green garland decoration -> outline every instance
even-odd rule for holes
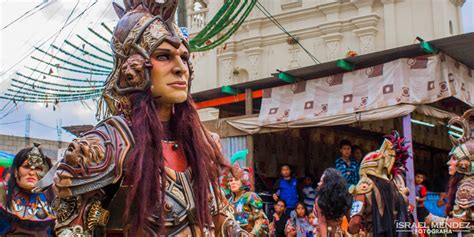
[[[112,57],[114,56],[110,53],[103,50],[91,43],[81,36],[76,34],[77,37],[86,44],[90,46],[98,51],[111,57]]]
[[[113,61],[111,60],[106,59],[91,53],[85,50],[84,50],[77,46],[71,43],[70,41],[66,40],[64,42],[72,47],[77,50],[81,52],[86,55],[88,55],[92,57],[100,60],[105,62],[113,64]]]
[[[47,100],[54,100],[58,99],[58,100],[78,98],[93,97],[97,97],[101,96],[101,93],[93,93],[86,95],[75,96],[75,95],[56,97],[58,96],[50,96],[47,94],[39,96],[34,96],[16,95],[8,93],[3,94],[6,96],[11,96],[9,97],[16,98],[34,100],[42,100],[40,101]]]
[[[36,103],[54,103],[57,101],[53,100],[31,100],[7,97],[3,96],[0,96],[0,99],[12,100],[17,102]],[[58,101],[59,103],[74,102],[78,101],[78,99],[63,99],[59,100],[58,98]],[[86,97],[82,98],[82,100],[93,99],[98,98],[96,97],[90,96],[92,97]]]
[[[239,4],[239,1],[232,0],[230,1],[226,1],[223,6],[216,14],[206,26],[191,40],[190,43],[199,45],[204,44],[208,40],[224,29],[227,25],[226,26],[226,21],[235,10]]]
[[[103,22],[102,21],[101,26],[103,26],[111,35],[112,36],[113,35],[113,31]]]
[[[102,70],[91,68],[85,67],[81,65],[77,64],[71,62],[55,56],[37,47],[35,47],[35,49],[47,55],[53,57],[51,58],[57,59],[57,60],[76,67],[84,69],[89,70],[96,72],[109,73],[111,72],[111,68],[110,70]]]
[[[230,38],[231,35],[235,33],[248,16],[255,5],[257,0],[250,0],[250,4],[247,0],[245,0],[237,12],[230,17],[230,13],[226,13],[222,15],[217,15],[200,31],[197,36],[190,41],[190,45],[191,51],[195,52],[206,51],[216,47]],[[243,10],[242,15],[238,21],[234,24],[221,36],[210,44],[207,44],[208,40],[215,36],[230,25],[233,21]],[[233,5],[225,6],[227,3],[231,4],[236,2],[240,2],[240,0],[228,0],[223,6],[228,7],[229,11],[233,13],[237,7]],[[214,21],[214,18],[219,19],[219,20]]]
[[[46,90],[61,92],[77,93],[86,92],[97,91],[101,91],[105,88],[102,87],[97,89],[90,89],[78,90],[75,88],[77,90],[70,90],[54,88],[47,87],[40,85],[36,85],[18,80],[14,79],[11,80],[14,81],[14,82],[29,86],[32,88],[34,88]],[[12,86],[14,85],[13,83]]]
[[[27,88],[23,88],[23,90],[16,90],[9,88],[8,91],[14,93],[19,94],[23,94],[33,96],[39,96],[50,95],[56,97],[78,96],[82,96],[89,95],[97,93],[98,92],[79,93],[72,93],[74,94],[69,93],[65,93],[65,94],[49,92],[37,91],[31,90]],[[37,92],[35,93],[30,93],[32,92]]]
[[[75,55],[64,50],[54,45],[50,45],[55,49],[58,50],[63,53],[71,57],[83,62],[92,66],[98,67],[100,68],[112,70],[112,67],[105,66],[98,64],[93,63],[89,61],[76,56]]]
[[[94,34],[105,42],[109,45],[110,45],[110,41],[111,40],[107,39],[95,31],[91,28],[89,26],[88,30]]]
[[[80,82],[87,83],[104,83],[105,80],[103,80],[81,79],[65,77],[49,74],[49,73],[38,70],[27,66],[24,66],[34,72],[37,72],[44,75],[57,78],[60,79],[68,81]]]
[[[106,73],[88,72],[65,67],[59,65],[59,66],[45,61],[41,59],[37,58],[33,56],[31,56],[31,58],[37,61],[45,64],[51,66],[68,71],[73,72],[84,74],[93,75],[102,75],[107,76],[112,72]]]
[[[27,76],[19,72],[17,72],[16,75],[20,76],[33,81],[33,83],[36,86],[37,83],[42,84],[55,86],[67,88],[71,88],[80,89],[80,88],[87,89],[94,89],[98,87],[103,87],[103,83],[104,84],[102,81],[101,85],[92,85],[94,86],[88,85],[87,86],[81,85],[69,85],[54,83],[46,81],[40,81],[36,79],[29,76]],[[12,79],[12,81],[17,82],[23,82],[23,81],[15,79]]]

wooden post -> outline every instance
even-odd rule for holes
[[[409,194],[408,199],[410,204],[414,207],[413,214],[414,221],[416,222],[417,218],[416,206],[416,202],[415,198],[416,196],[415,181],[414,182],[415,174],[414,165],[413,144],[413,140],[411,126],[411,115],[409,114],[404,116],[403,117],[403,134],[409,145],[409,149],[408,150],[409,154],[412,158],[407,160],[406,166],[407,170],[406,179],[406,186],[407,184],[409,190]]]
[[[246,138],[246,143],[248,151],[247,162],[247,167],[251,168],[253,172],[252,173],[251,178],[250,176],[252,187],[252,191],[255,191],[255,175],[254,170],[255,172],[254,159],[254,145],[253,136],[251,135],[247,135]],[[253,105],[252,90],[250,89],[245,89],[245,114],[250,116],[253,112]]]

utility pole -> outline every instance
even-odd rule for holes
[[[59,119],[57,122],[57,128],[58,144],[58,148],[61,148],[62,132],[62,119]]]
[[[30,128],[31,118],[31,114],[26,114],[25,131],[25,147],[29,146],[30,142]]]

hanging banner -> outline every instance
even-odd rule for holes
[[[473,70],[449,57],[443,54],[432,56],[423,56],[415,58],[406,58],[400,59],[376,66],[345,73],[304,81],[289,85],[266,89],[263,92],[262,104],[259,116],[259,125],[275,124],[322,117],[354,113],[401,104],[429,104],[452,96],[474,107],[474,85]]]

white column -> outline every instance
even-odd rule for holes
[[[393,48],[397,46],[396,27],[396,19],[395,8],[395,4],[397,0],[384,0],[380,1],[382,2],[384,9],[384,20],[385,28],[384,26],[385,38],[385,48],[388,49]]]

